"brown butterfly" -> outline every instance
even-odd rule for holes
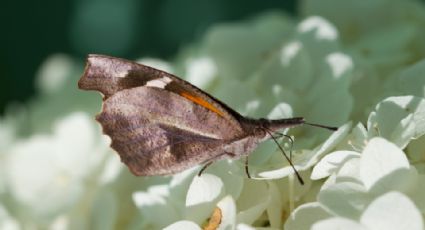
[[[248,169],[248,155],[261,142],[271,138],[278,143],[273,135],[282,129],[304,124],[335,130],[337,128],[308,123],[301,117],[273,120],[248,118],[241,115],[222,102],[193,85],[173,75],[141,64],[118,58],[99,55],[89,55],[84,73],[78,83],[79,89],[90,90],[97,90],[103,94],[103,106],[102,111],[96,118],[103,128],[104,133],[112,138],[111,147],[118,152],[123,162],[128,166],[132,173],[139,176],[164,175],[176,173],[199,164],[205,164],[199,174],[211,163],[218,160],[228,158],[235,159],[246,156],[246,174],[250,177]],[[294,166],[279,145],[282,151],[292,167]],[[302,180],[294,168],[295,172],[301,183]]]

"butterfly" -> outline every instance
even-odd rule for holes
[[[274,120],[249,118],[243,116],[219,100],[186,81],[169,73],[128,60],[96,54],[88,55],[85,71],[78,83],[79,88],[85,90],[96,90],[103,94],[103,105],[101,113],[96,116],[96,120],[101,124],[104,133],[112,139],[111,146],[120,156],[122,162],[127,165],[131,172],[138,176],[167,175],[176,173],[200,164],[204,165],[199,174],[210,164],[221,159],[237,159],[245,156],[245,166],[246,174],[250,177],[248,166],[248,155],[263,141],[272,138],[283,151],[273,135],[282,129],[304,124],[335,130],[337,128],[315,124],[308,123],[301,117]],[[302,180],[289,158],[285,155],[301,183]]]

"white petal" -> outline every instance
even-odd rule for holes
[[[238,199],[238,198],[242,191],[244,182],[246,178],[245,172],[244,165],[243,165],[231,160],[225,160],[217,162],[208,167],[208,171],[213,173],[217,176],[222,180],[226,195],[231,195],[234,199]],[[197,173],[200,170],[198,169]]]
[[[186,206],[193,206],[207,202],[211,202],[215,199],[221,194],[223,187],[223,183],[221,179],[215,175],[205,173],[200,176],[201,177],[195,176],[192,182],[187,193],[186,200]]]
[[[146,192],[136,192],[132,195],[134,203],[139,210],[144,219],[151,225],[159,228],[163,227],[180,219],[181,219],[181,213],[177,213],[177,209],[168,203],[166,198],[158,194]]]
[[[40,89],[46,93],[52,93],[62,88],[66,82],[68,78],[70,78],[74,67],[74,63],[70,57],[64,54],[54,54],[47,58],[42,64],[39,68],[39,72],[37,74],[37,81],[36,83],[39,89]]]
[[[314,31],[317,39],[334,40],[338,39],[338,34],[336,28],[326,20],[324,18],[317,16],[311,16],[299,24],[298,30],[301,32],[307,32]]]
[[[201,230],[201,228],[195,223],[190,221],[182,220],[184,221],[179,221],[172,224],[164,228],[164,230],[183,230],[181,229],[188,230]]]
[[[334,217],[332,218],[331,218],[319,221],[313,225],[311,229],[314,230],[367,230],[369,229],[359,223],[350,219],[343,218],[339,217]]]
[[[111,153],[107,158],[105,161],[103,171],[99,178],[100,184],[105,184],[112,183],[116,180],[117,180],[120,175],[120,174],[125,166],[121,162],[118,154],[112,154],[112,151]]]
[[[282,224],[282,202],[281,197],[282,195],[277,187],[277,185],[272,181],[268,181],[269,190],[270,196],[270,204],[267,208],[267,215],[270,223],[270,227],[275,228],[280,228]]]
[[[335,147],[339,142],[345,138],[349,131],[352,123],[348,123],[338,128],[338,130],[331,134],[331,135],[317,150],[311,151],[307,154],[302,155],[303,159],[297,159],[294,163],[296,169],[301,171],[308,169],[317,162],[320,157],[325,153]],[[285,177],[294,173],[293,169],[289,166],[287,166],[282,168],[273,170],[266,171],[258,173],[259,178],[253,178],[258,180],[265,179],[274,179],[281,178]]]
[[[83,194],[84,189],[82,181],[79,177],[72,176],[73,172],[70,172],[63,169],[57,159],[60,152],[55,146],[56,142],[49,137],[43,136],[33,136],[33,137],[16,145],[11,151],[6,160],[6,180],[12,196],[19,203],[25,205],[25,211],[34,215],[41,220],[44,218],[50,218],[55,214],[73,206]]]
[[[316,164],[323,154],[329,151],[333,148],[347,136],[351,128],[351,122],[350,122],[338,128],[338,130],[332,133],[326,141],[316,150],[312,151],[311,156],[307,157],[306,155],[306,162],[303,162],[303,167],[302,165],[301,169],[307,169],[311,167],[312,165]]]
[[[339,78],[345,73],[349,71],[353,68],[353,63],[351,59],[348,55],[341,53],[337,52],[329,54],[326,58],[327,62],[331,68],[332,72],[332,76],[335,78]]]
[[[193,179],[199,171],[199,168],[195,167],[189,169],[179,173],[173,175],[171,180],[169,183],[169,190],[173,192],[170,195],[170,199],[176,201],[180,204],[181,204],[182,208],[185,207],[186,198],[188,190],[193,180]]]
[[[241,223],[237,225],[236,230],[257,230],[257,228],[255,228],[249,225],[242,223]]]
[[[236,220],[236,205],[234,199],[230,196],[226,196],[219,202],[218,202],[217,206],[221,209],[222,215],[221,223],[220,224],[218,229],[221,230],[229,229],[233,229],[235,228]]]
[[[287,44],[287,45],[282,48],[281,52],[281,56],[280,56],[282,64],[285,66],[286,66],[290,65],[292,60],[299,52],[302,47],[302,43],[298,41],[294,41]]]
[[[368,120],[368,134],[370,137],[381,136],[393,142],[401,148],[404,149],[412,138],[417,138],[425,134],[425,99],[420,97],[408,96],[400,96],[398,97],[390,97],[385,99],[376,106],[376,112],[371,113]]]
[[[13,218],[12,217],[3,206],[4,205],[0,204],[0,229],[9,230],[17,230],[21,229],[19,226],[19,222]]]
[[[214,61],[211,57],[206,56],[204,57],[200,57],[195,59],[191,59],[187,61],[186,66],[186,80],[190,82],[196,86],[202,88],[206,88],[214,79],[217,75],[217,66]]]
[[[347,161],[344,164],[339,170],[336,176],[336,182],[342,182],[346,181],[353,182],[360,182],[361,184],[360,177],[359,168],[360,162],[360,158],[352,158]]]
[[[284,230],[310,230],[313,224],[321,220],[331,217],[332,215],[325,210],[317,201],[313,203],[308,203],[301,205],[295,209],[287,220],[284,226]]]
[[[332,185],[320,191],[317,198],[318,202],[319,202],[330,211],[337,216],[345,217],[354,219],[359,218],[363,210],[369,202],[370,199],[364,187],[358,184],[350,182],[344,182]]]
[[[338,167],[339,168],[348,160],[355,157],[360,157],[360,154],[356,152],[352,151],[336,151],[327,155],[320,160],[315,166],[311,175],[311,179],[314,180],[324,178],[337,171]]]
[[[347,136],[345,144],[343,141],[338,147],[340,149],[352,149],[357,152],[362,152],[366,144],[368,139],[369,139],[368,136],[366,128],[362,123],[357,123],[357,125],[353,127],[350,134]]]
[[[186,219],[193,221],[197,223],[202,223],[211,213],[216,205],[216,203],[222,196],[224,192],[224,188],[222,180],[218,177],[214,175],[205,173],[199,177],[195,176],[188,190],[186,197]]]
[[[112,226],[116,225],[117,217],[118,206],[116,196],[111,190],[102,190],[101,192],[96,194],[96,196],[91,212],[91,216],[90,220],[92,229],[102,230],[113,229]]]
[[[380,137],[377,137],[370,140],[363,152],[360,161],[360,178],[368,190],[377,182],[392,173],[402,172],[408,170],[410,166],[408,161],[404,153],[394,144]],[[394,178],[395,181],[398,178]]]
[[[360,222],[366,226],[370,229],[379,230],[398,230],[402,229],[417,230],[423,230],[424,226],[423,219],[421,214],[414,204],[408,197],[401,193],[397,192],[390,192],[374,200],[367,208],[360,219]]]
[[[266,209],[269,204],[270,200],[270,195],[267,186],[266,182],[260,181],[255,181],[251,180],[246,182],[242,193],[238,200],[238,209],[241,210],[237,215],[237,219],[238,223],[242,223],[251,224],[261,216],[261,215]]]
[[[260,177],[256,178],[254,178],[252,179],[263,180],[277,179],[281,178],[286,177],[294,173],[294,171],[291,166],[286,166],[284,167],[279,169],[266,171],[265,172],[261,172],[257,175]],[[299,169],[300,168],[295,166],[295,167],[298,171]]]

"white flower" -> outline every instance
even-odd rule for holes
[[[303,16],[319,15],[331,21],[338,30],[341,36],[341,40],[354,61],[356,67],[355,74],[350,90],[354,97],[355,106],[350,118],[356,121],[362,121],[376,103],[391,95],[407,95],[424,96],[423,90],[420,95],[413,93],[412,89],[421,87],[420,82],[415,81],[410,89],[401,94],[397,93],[397,88],[406,88],[402,85],[393,84],[393,78],[397,73],[413,63],[420,62],[425,56],[425,46],[423,25],[425,21],[425,8],[422,1],[413,1],[375,0],[365,4],[358,1],[340,0],[304,0],[301,5],[301,12]],[[393,87],[382,87],[391,83]]]
[[[1,203],[0,206],[0,229],[11,230],[16,230],[20,229],[19,226],[19,222],[18,224],[17,220],[10,216],[10,215],[3,205]]]
[[[262,144],[249,157],[249,171],[255,180],[247,179],[242,161],[222,161],[213,163],[199,178],[196,174],[201,166],[171,176],[135,177],[120,161],[118,155],[107,146],[107,141],[92,117],[101,108],[101,99],[96,92],[83,92],[77,89],[77,81],[82,69],[82,63],[64,55],[54,55],[47,59],[38,73],[37,85],[40,94],[25,105],[9,106],[0,121],[0,228],[21,229],[204,229],[282,229],[331,229],[423,229],[425,209],[425,121],[425,80],[424,4],[418,1],[375,0],[367,4],[356,1],[332,0],[306,0],[301,3],[301,14],[307,18],[293,18],[278,12],[263,14],[249,21],[217,25],[208,31],[202,41],[182,52],[173,64],[156,59],[139,59],[143,63],[177,74],[204,89],[244,115],[276,119],[303,115],[308,122],[338,126],[336,133],[306,126],[281,131],[294,139],[291,159],[306,183],[302,186],[294,180],[293,172],[272,140]],[[292,143],[278,139],[288,155]]]
[[[369,116],[367,127],[369,137],[380,136],[387,138],[402,148],[406,147],[410,140],[418,138],[425,134],[425,100],[424,98],[409,96],[400,96],[398,97],[391,97],[384,100],[376,106],[376,112],[372,112]]]
[[[401,229],[422,230],[424,229],[422,216],[410,199],[401,193],[397,192],[389,192],[372,201],[362,214],[359,221],[341,217],[335,217],[319,221],[312,225],[312,230],[328,230],[337,229],[368,230],[397,230]]]
[[[64,119],[57,122],[52,135],[35,135],[26,140],[22,140],[16,143],[5,155],[5,181],[6,187],[10,194],[17,204],[17,212],[28,217],[30,221],[41,223],[51,220],[60,213],[68,211],[84,196],[85,186],[85,182],[91,175],[94,171],[98,170],[99,164],[105,156],[106,142],[99,134],[98,130],[94,128],[88,116],[82,113],[75,113]]]
[[[313,175],[317,178],[321,175],[326,176],[332,174],[319,193],[316,202],[300,206],[286,224],[287,229],[292,229],[299,224],[308,213],[315,213],[307,223],[306,228],[311,226],[319,230],[333,223],[337,226],[350,225],[366,229],[386,229],[373,227],[381,225],[379,221],[386,221],[385,215],[399,216],[399,209],[392,203],[391,199],[399,199],[399,205],[406,208],[406,215],[412,215],[411,224],[415,229],[422,224],[423,198],[417,194],[423,189],[424,183],[414,168],[411,168],[405,155],[399,147],[383,138],[375,137],[370,140],[361,154],[353,152],[336,151],[324,158],[315,168]],[[394,218],[394,229],[404,229],[399,227],[408,223]],[[384,210],[375,211],[377,207]],[[356,223],[359,218],[361,223]],[[320,175],[319,170],[324,171]],[[332,218],[322,221],[324,218]]]

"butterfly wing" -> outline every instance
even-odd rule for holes
[[[100,55],[89,55],[85,71],[78,84],[81,89],[100,91],[104,96],[103,110],[97,117],[103,128],[105,134],[109,135],[113,141],[111,145],[119,154],[123,162],[128,165],[131,171],[137,175],[157,175],[170,174],[212,159],[223,154],[223,145],[229,142],[237,140],[246,135],[241,124],[242,116],[221,102],[189,83],[171,74],[127,60]]]
[[[87,59],[85,71],[78,83],[80,89],[89,90],[95,90],[101,92],[104,96],[104,100],[116,93],[124,89],[128,89],[140,86],[157,87],[179,95],[195,103],[204,107],[229,120],[243,119],[241,115],[226,105],[200,89],[186,81],[166,72],[134,62],[127,60],[103,55],[91,54]]]
[[[112,140],[111,147],[118,152],[122,160],[135,175],[158,175],[171,174],[204,162],[223,153],[222,145],[244,134],[239,124],[228,120],[212,111],[188,100],[181,96],[165,90],[153,87],[142,86],[123,90],[115,93],[104,101],[102,112],[97,117],[103,128],[105,134],[109,135]]]
[[[89,90],[95,90],[101,92],[104,96],[105,100],[117,92],[119,92],[124,89],[128,89],[145,85],[150,81],[161,78],[166,73],[134,62],[118,58],[94,54],[90,54],[88,57],[84,73],[78,83],[80,89]]]

